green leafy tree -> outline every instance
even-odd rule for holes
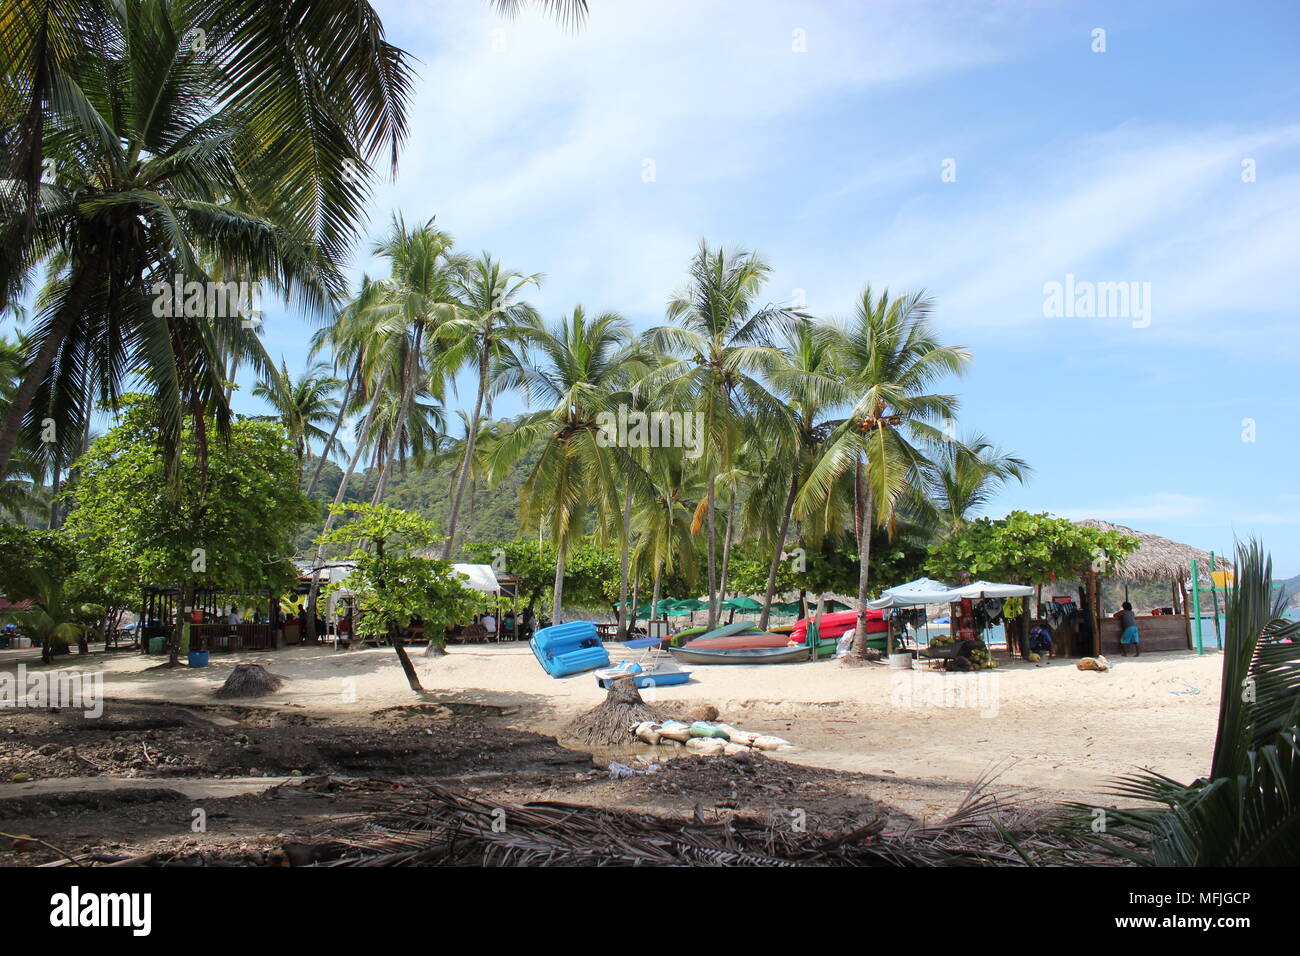
[[[1059,578],[1076,578],[1089,569],[1103,573],[1135,550],[1140,542],[1118,532],[1083,527],[1045,513],[1033,514],[1016,510],[1003,519],[982,518],[966,524],[960,531],[932,546],[926,565],[927,573],[942,580],[955,581],[975,579],[1000,580],[1014,583],[1041,584]]]
[[[192,606],[195,587],[208,586],[232,591],[288,588],[299,575],[291,560],[294,529],[311,513],[309,502],[299,489],[297,462],[280,426],[270,422],[246,421],[233,423],[228,439],[203,449],[192,425],[184,428],[175,483],[168,480],[166,463],[157,456],[158,416],[156,403],[146,396],[125,396],[119,424],[91,445],[90,451],[78,462],[78,474],[66,493],[73,503],[63,529],[75,551],[80,573],[111,591],[138,595],[145,585],[180,585],[184,590],[182,605]],[[170,663],[177,663],[180,635],[179,621],[170,646]]]
[[[399,629],[408,626],[415,617],[421,618],[431,652],[443,653],[445,627],[469,619],[488,605],[483,595],[466,587],[449,562],[432,559],[423,555],[439,541],[433,522],[411,513],[379,504],[333,506],[352,520],[323,536],[325,545],[344,549],[343,559],[356,565],[345,581],[331,586],[332,590],[344,587],[355,595],[360,615],[356,630],[361,637],[388,640],[393,646],[412,691],[424,691],[406,649]]]

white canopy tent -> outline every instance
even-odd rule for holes
[[[941,582],[927,578],[920,578],[913,581],[882,591],[881,597],[868,602],[868,607],[878,609],[948,603],[961,597],[956,590]]]
[[[472,589],[488,593],[496,593],[501,590],[494,570],[491,565],[483,564],[463,564],[457,563],[452,565],[452,569],[467,578],[466,585]]]
[[[1024,597],[1034,593],[1034,588],[1030,586],[983,581],[982,580],[955,589],[958,598],[972,599]]]

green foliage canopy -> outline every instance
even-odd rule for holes
[[[75,553],[81,575],[121,598],[135,599],[143,586],[189,583],[237,591],[287,587],[298,579],[292,560],[292,538],[298,523],[309,514],[309,504],[297,485],[297,462],[278,425],[248,420],[232,424],[228,439],[209,444],[205,463],[193,424],[184,429],[175,485],[168,482],[165,463],[158,453],[158,416],[153,400],[138,395],[124,397],[120,423],[93,444],[78,464],[79,475],[64,494],[73,503],[63,530]]]
[[[925,571],[934,578],[952,582],[967,578],[1038,584],[1062,577],[1075,577],[1090,568],[1103,574],[1139,546],[1138,540],[1118,533],[1078,526],[1068,520],[1043,513],[1034,514],[1015,510],[1004,519],[982,518],[967,524],[960,531],[930,548]]]
[[[421,556],[440,541],[434,522],[418,515],[384,505],[352,504],[330,506],[334,513],[352,519],[322,536],[324,544],[345,550],[344,560],[356,564],[346,581],[331,585],[326,594],[345,588],[355,596],[360,613],[356,633],[365,638],[383,639],[391,636],[394,627],[405,627],[417,616],[424,622],[426,639],[442,644],[447,625],[467,621],[490,605],[488,595],[466,587],[449,562]]]

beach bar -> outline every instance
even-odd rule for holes
[[[1074,523],[1080,526],[1106,531],[1117,531],[1140,541],[1138,549],[1105,575],[1114,579],[1142,584],[1169,583],[1171,601],[1160,609],[1166,613],[1137,614],[1142,651],[1193,650],[1193,610],[1188,598],[1193,560],[1203,579],[1201,586],[1209,588],[1211,568],[1223,572],[1232,570],[1231,563],[1206,551],[1159,536],[1097,519],[1085,519]],[[1119,649],[1120,623],[1100,608],[1099,580],[1091,587],[1094,619],[1100,623],[1094,630],[1095,653],[1113,653]]]

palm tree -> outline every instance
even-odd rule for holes
[[[518,384],[523,361],[517,350],[530,327],[536,326],[538,319],[535,309],[518,298],[528,285],[540,285],[542,274],[523,275],[506,269],[485,253],[460,275],[457,315],[448,319],[438,331],[443,351],[440,368],[449,378],[465,367],[474,366],[477,377],[477,394],[464,445],[464,451],[453,492],[441,558],[448,561],[453,552],[463,494],[468,480],[480,423],[486,407],[489,416],[492,398],[511,385]]]
[[[15,624],[28,636],[40,641],[43,663],[50,664],[59,647],[76,642],[84,644],[87,627],[82,621],[89,614],[89,606],[72,603],[64,591],[63,580],[38,568],[28,568],[33,588],[27,599],[32,604],[30,608],[19,607],[0,613],[0,620]]]
[[[37,455],[27,447],[18,447],[14,452],[9,472],[0,482],[0,509],[21,520],[26,513],[33,511],[45,504],[38,490],[43,473],[43,466]],[[26,349],[22,342],[0,337],[0,417],[4,414],[18,387],[23,371]]]
[[[626,319],[610,311],[589,319],[580,305],[570,315],[549,328],[537,319],[523,330],[541,359],[524,363],[517,369],[531,402],[542,409],[522,416],[493,443],[489,472],[495,481],[509,472],[526,451],[540,445],[541,455],[521,487],[520,523],[546,529],[556,546],[557,565],[554,581],[552,615],[556,624],[561,620],[565,564],[575,542],[581,538],[593,510],[602,530],[616,511],[620,481],[632,482],[635,495],[649,499],[649,488],[631,450],[606,440],[600,425],[601,414],[615,414],[618,406],[630,402],[629,364],[639,352]]]
[[[219,263],[224,277],[266,284],[320,313],[344,289],[339,266],[357,233],[372,159],[387,151],[393,167],[404,132],[410,74],[404,53],[384,41],[380,19],[365,0],[124,0],[119,3],[9,0],[0,28],[0,175],[10,184],[0,192],[0,310],[11,306],[43,266],[50,277],[47,303],[35,317],[27,368],[0,430],[0,478],[7,469],[21,428],[34,409],[51,406],[39,393],[84,395],[92,387],[115,399],[124,378],[139,369],[160,403],[164,449],[174,462],[182,415],[215,410],[220,429],[229,421],[218,342],[229,343],[262,370],[254,333],[234,308],[200,323],[155,313],[162,282],[211,280],[202,263]]]
[[[284,363],[279,370],[274,370],[254,387],[253,394],[268,401],[285,428],[299,465],[300,481],[306,459],[311,455],[311,446],[314,441],[326,442],[330,436],[319,425],[337,418],[341,405],[333,396],[340,384],[338,380],[328,374],[328,366],[322,363],[314,364],[295,380]]]
[[[983,509],[1002,486],[1013,480],[1023,483],[1033,471],[1024,459],[1001,451],[985,435],[977,434],[960,441],[953,439],[937,442],[929,452],[925,471],[928,497],[941,517],[943,535],[950,535],[960,531],[969,519]]]
[[[681,324],[652,328],[647,339],[657,349],[674,357],[647,377],[646,388],[663,391],[658,405],[701,415],[705,440],[699,466],[708,477],[703,511],[706,521],[710,627],[716,624],[719,612],[716,555],[716,473],[730,469],[747,426],[760,441],[775,440],[776,435],[789,430],[789,411],[769,393],[760,378],[774,367],[778,353],[769,343],[774,331],[804,317],[787,309],[771,306],[756,308],[756,301],[771,268],[752,252],[713,250],[704,241],[690,265],[688,282],[668,303],[666,319]]]
[[[435,228],[432,219],[420,227],[408,230],[401,215],[395,213],[389,235],[374,246],[375,253],[387,257],[391,263],[391,277],[386,281],[382,304],[373,312],[378,320],[372,332],[389,352],[393,371],[392,386],[398,398],[382,459],[385,464],[395,458],[396,448],[410,440],[404,431],[409,408],[418,392],[441,393],[442,364],[437,329],[456,318],[460,311],[457,294],[461,274],[468,265],[463,258],[452,252],[454,241],[449,233]],[[382,466],[372,503],[381,504],[391,469]]]
[[[651,486],[651,497],[641,501],[634,515],[634,523],[641,533],[633,556],[637,564],[648,563],[653,580],[651,606],[657,608],[661,595],[661,582],[664,575],[678,573],[693,583],[698,573],[698,565],[692,530],[694,502],[703,498],[702,489],[691,480],[697,473],[681,448],[652,449],[647,462],[647,471]]]
[[[835,363],[831,336],[816,332],[810,324],[799,324],[789,335],[770,374],[772,390],[791,410],[791,429],[780,436],[779,445],[771,449],[752,498],[755,502],[783,499],[776,525],[760,627],[764,631],[768,626],[780,560],[784,551],[798,493],[810,473],[819,451],[832,427],[830,414],[848,404],[852,394],[846,386]],[[770,515],[764,515],[768,520],[751,522],[760,528],[773,526]],[[827,501],[834,507],[840,497],[832,494]]]
[[[384,475],[404,471],[408,461],[418,469],[423,469],[446,453],[450,443],[446,430],[445,412],[440,397],[421,390],[407,400],[392,392],[382,392],[376,398],[377,407],[372,426],[375,463],[382,481]]]
[[[893,534],[900,505],[918,494],[923,482],[924,456],[914,443],[938,441],[942,434],[934,422],[953,419],[957,404],[955,396],[929,391],[940,378],[962,372],[971,355],[961,348],[939,345],[930,323],[931,302],[922,292],[892,299],[886,290],[875,296],[869,284],[863,291],[852,321],[845,327],[825,326],[819,334],[828,336],[840,375],[854,397],[848,417],[834,427],[796,500],[796,510],[823,508],[841,476],[851,472],[854,492],[854,528],[859,550],[858,618],[854,641],[860,655],[865,655],[866,602],[869,596],[870,534],[879,525]]]

